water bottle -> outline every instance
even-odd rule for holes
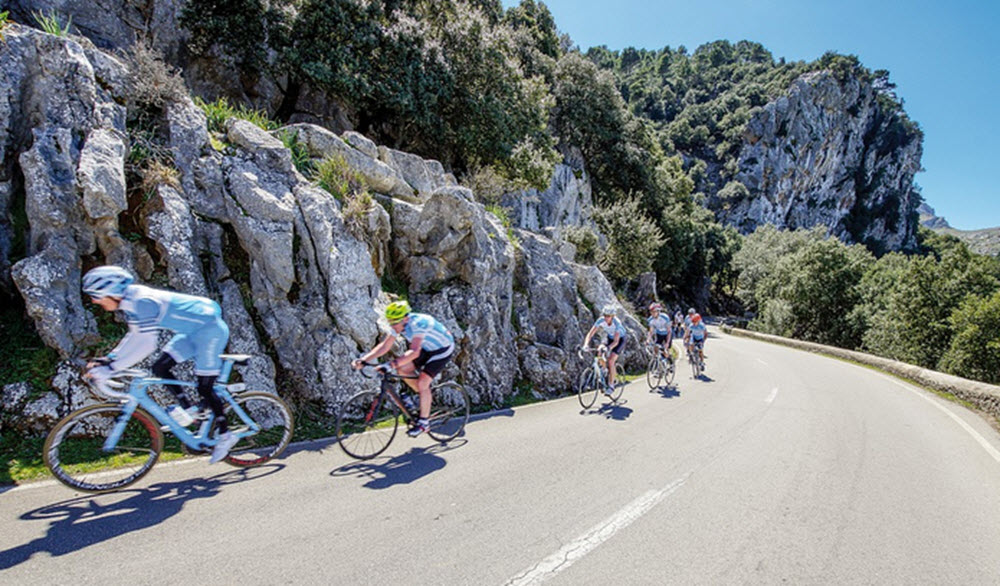
[[[194,419],[190,413],[179,405],[174,405],[168,412],[171,418],[184,428],[190,425],[194,422]]]
[[[417,405],[414,397],[410,394],[404,394],[402,397],[402,401],[405,407],[408,412],[412,413],[416,411]]]

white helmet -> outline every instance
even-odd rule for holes
[[[607,316],[615,316],[617,312],[617,308],[613,305],[609,304],[604,306],[602,311],[602,315]]]
[[[94,298],[113,297],[123,297],[126,287],[135,280],[131,273],[122,267],[110,265],[93,268],[87,272],[82,281],[82,289],[84,293]]]

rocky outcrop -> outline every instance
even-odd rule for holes
[[[243,120],[229,119],[224,134],[210,139],[205,116],[190,99],[173,97],[158,112],[158,139],[174,166],[138,187],[124,172],[130,130],[125,121],[126,66],[84,39],[57,37],[13,24],[0,48],[0,162],[0,201],[6,213],[22,197],[28,220],[25,257],[10,259],[13,227],[2,225],[3,258],[13,278],[10,290],[20,296],[42,339],[66,358],[89,353],[98,339],[94,309],[80,298],[81,272],[97,264],[116,263],[133,269],[143,281],[217,299],[231,331],[228,351],[252,354],[253,359],[239,370],[243,380],[255,388],[282,393],[297,402],[314,400],[329,411],[365,382],[348,368],[350,360],[375,344],[388,329],[380,314],[390,297],[381,290],[383,277],[405,285],[411,305],[442,320],[456,336],[458,350],[446,376],[463,381],[476,403],[501,405],[520,379],[547,396],[571,390],[575,373],[583,366],[575,351],[595,318],[593,308],[617,301],[612,287],[597,268],[571,264],[560,253],[563,244],[524,230],[512,241],[507,228],[437,162],[381,146],[352,131],[339,135],[310,124],[295,124],[271,133]],[[17,384],[5,386],[0,409],[22,413],[17,426],[39,431],[70,410],[92,401],[76,367],[68,360],[61,363],[48,390]],[[278,133],[292,133],[316,160],[340,156],[379,203],[337,199],[300,174]],[[589,216],[589,185],[568,167],[555,178],[544,228],[581,223]],[[631,342],[626,362],[641,367],[640,346]],[[635,338],[643,333],[636,319],[623,316]]]
[[[880,103],[876,88],[853,77],[839,82],[831,73],[822,71],[806,74],[796,81],[784,96],[766,105],[748,121],[734,179],[747,189],[722,189],[707,202],[721,220],[747,234],[766,222],[782,229],[808,228],[820,224],[845,242],[862,242],[877,250],[901,250],[915,246],[915,211],[920,199],[913,187],[913,175],[920,170],[921,144],[918,133],[904,131],[908,122]]]

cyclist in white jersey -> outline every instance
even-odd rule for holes
[[[419,394],[419,418],[415,426],[407,432],[409,436],[415,437],[428,430],[432,398],[430,386],[434,377],[442,371],[452,357],[455,347],[453,335],[438,321],[430,315],[413,312],[406,300],[390,303],[385,312],[392,331],[381,343],[364,355],[352,362],[352,366],[356,369],[388,352],[400,334],[409,342],[409,348],[403,355],[377,368],[386,368],[398,371],[401,376],[413,376],[419,368],[420,375],[415,379],[409,378],[402,379]]]
[[[653,343],[655,336],[655,343],[663,356],[669,359],[669,351],[673,335],[671,319],[661,313],[661,307],[658,303],[654,303],[649,306],[650,316],[647,321],[649,328],[647,334],[647,344]]]
[[[603,316],[596,321],[586,336],[582,346],[584,350],[588,347],[591,339],[599,330],[603,330],[606,338],[605,343],[609,350],[607,362],[608,370],[608,387],[605,391],[607,395],[612,395],[615,382],[615,365],[618,358],[625,346],[626,331],[622,323],[616,316],[617,308],[612,305],[608,305],[603,308]]]
[[[82,288],[95,304],[108,311],[122,310],[130,331],[108,355],[88,363],[88,376],[102,380],[139,362],[156,350],[159,330],[168,330],[175,333],[151,369],[156,377],[172,379],[171,369],[178,363],[193,359],[198,391],[212,411],[219,436],[209,463],[216,463],[225,457],[239,439],[229,433],[222,401],[212,389],[222,366],[220,355],[228,342],[229,328],[222,319],[220,306],[211,299],[167,291],[136,284],[131,273],[124,268],[110,265],[93,268],[83,277]],[[177,398],[181,408],[188,412],[186,422],[197,409],[183,391],[175,385],[166,385]],[[171,410],[171,416],[180,421],[182,416]]]
[[[696,313],[691,318],[691,323],[687,330],[685,337],[686,345],[691,346],[692,351],[697,351],[703,363],[705,358],[704,351],[704,346],[707,335],[707,329],[700,315]]]

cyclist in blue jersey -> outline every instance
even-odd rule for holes
[[[167,291],[136,284],[131,273],[122,267],[110,265],[93,268],[83,276],[82,289],[94,303],[107,311],[122,311],[129,329],[128,333],[108,355],[88,362],[88,377],[102,380],[141,361],[156,350],[159,330],[167,330],[175,333],[151,368],[152,373],[159,378],[174,378],[170,370],[178,363],[193,359],[198,391],[212,411],[219,436],[209,462],[216,463],[226,456],[238,438],[228,432],[223,403],[212,388],[223,366],[220,354],[225,348],[229,337],[229,328],[222,319],[220,306],[211,299]],[[178,414],[179,409],[172,410],[170,415],[182,423],[191,423],[191,417],[197,410],[185,393],[175,385],[167,385],[187,414]]]
[[[700,315],[696,313],[690,318],[690,326],[688,326],[685,336],[686,345],[691,346],[692,351],[697,351],[703,364],[705,356],[703,351],[707,333],[707,329]]]
[[[647,320],[649,327],[647,334],[647,344],[654,343],[654,338],[661,354],[670,361],[669,350],[672,342],[673,334],[673,330],[671,321],[669,317],[662,314],[661,307],[658,303],[654,303],[649,306],[650,317]]]
[[[405,382],[419,394],[419,417],[416,424],[407,433],[413,438],[428,430],[432,399],[430,386],[433,378],[443,370],[453,355],[455,347],[453,335],[438,321],[430,315],[413,312],[406,300],[390,303],[384,311],[392,332],[372,350],[352,362],[352,366],[356,369],[388,352],[400,334],[409,342],[409,347],[403,355],[377,368],[394,370],[403,376],[412,376],[420,369],[418,378],[403,378]]]
[[[599,330],[603,330],[606,338],[605,343],[609,349],[608,362],[608,387],[604,393],[612,395],[615,382],[615,365],[618,357],[624,349],[627,332],[620,320],[616,317],[617,309],[612,305],[607,305],[603,308],[602,317],[597,320],[587,334],[581,348],[587,349],[592,338]]]

